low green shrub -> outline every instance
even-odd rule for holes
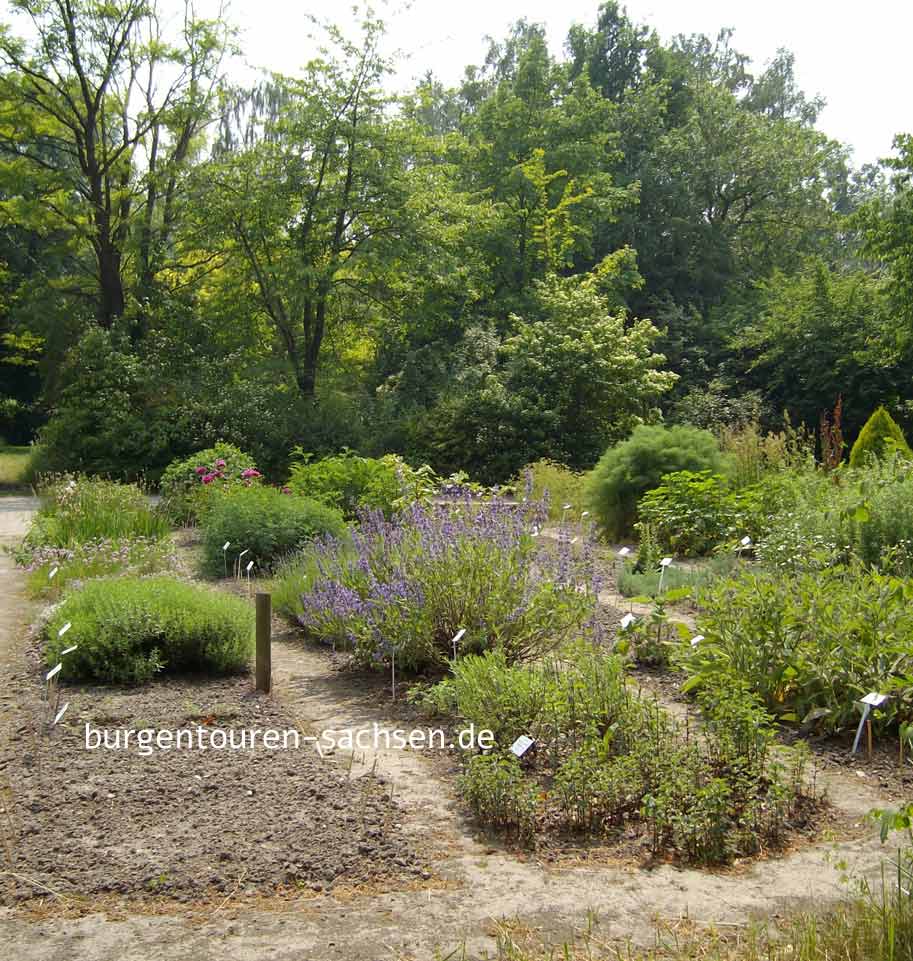
[[[251,486],[259,477],[253,458],[232,445],[220,442],[213,447],[171,462],[162,474],[160,485],[163,509],[174,524],[187,524],[196,522],[207,504],[214,496],[242,486]]]
[[[891,700],[876,714],[876,723],[883,727],[909,715],[913,706],[913,605],[913,581],[882,574],[855,563],[850,566],[794,573],[755,571],[714,583],[701,594],[698,629],[705,639],[684,651],[681,664],[688,677],[685,690],[709,691],[744,682],[779,719],[834,731],[853,726],[859,719],[858,699],[873,690],[892,694]]]
[[[437,476],[427,467],[414,469],[397,455],[389,454],[378,459],[359,456],[351,452],[317,460],[297,449],[287,486],[294,494],[300,494],[341,510],[346,518],[353,519],[360,509],[379,509],[389,518],[395,511],[432,492],[437,486]]]
[[[169,577],[120,577],[90,581],[80,590],[67,595],[44,627],[44,661],[49,668],[62,659],[61,678],[96,680],[120,685],[146,682],[159,672],[201,671],[227,673],[245,670],[252,654],[254,617],[251,606],[242,600]],[[58,633],[66,623],[72,625],[62,637]],[[75,645],[76,649],[62,656],[61,651]]]
[[[476,817],[481,823],[503,829],[514,830],[520,839],[529,839],[535,831],[535,818],[537,806],[537,787],[524,777],[518,760],[513,754],[481,754],[473,757],[468,761],[458,779],[458,788]]]
[[[679,471],[663,476],[661,484],[644,495],[638,503],[639,525],[648,524],[662,549],[678,555],[695,556],[709,554],[724,542],[745,535],[751,488],[746,488],[744,492],[735,492],[723,476],[706,471]]]
[[[790,824],[802,818],[806,803],[802,774],[806,753],[797,750],[790,769],[770,759],[774,735],[772,719],[745,685],[733,684],[718,696],[704,698],[701,730],[679,721],[657,705],[632,696],[624,684],[624,660],[581,642],[561,651],[544,664],[511,665],[495,651],[455,662],[453,677],[440,683],[442,694],[426,693],[424,700],[440,708],[450,707],[462,721],[496,732],[498,742],[491,754],[471,757],[459,781],[464,798],[480,822],[516,832],[522,839],[534,839],[537,831],[552,828],[597,834],[638,827],[655,854],[675,853],[684,861],[716,864],[783,843]],[[520,732],[534,737],[537,748],[520,763],[509,751],[510,743]]]
[[[584,484],[584,475],[563,465],[548,459],[541,459],[524,467],[513,484],[518,490],[523,491],[529,499],[547,502],[550,520],[575,519],[579,518],[585,507]],[[566,512],[563,506],[568,504],[572,506]]]
[[[881,406],[875,410],[861,430],[851,450],[849,462],[851,468],[863,468],[869,465],[871,461],[899,455],[906,459],[913,459],[913,454],[901,429],[885,408]]]
[[[628,439],[608,449],[586,480],[586,500],[608,538],[620,538],[630,533],[637,519],[637,503],[646,492],[659,486],[664,475],[679,471],[699,471],[722,472],[724,461],[716,440],[709,432],[685,426],[638,426]]]
[[[23,548],[25,552],[41,547],[67,548],[86,543],[107,540],[122,542],[136,538],[158,539],[168,535],[169,526],[164,516],[151,507],[145,494],[139,487],[96,478],[64,475],[58,478],[42,491],[42,504],[24,541]]]
[[[243,558],[244,566],[252,560],[258,572],[272,572],[281,560],[299,550],[310,540],[327,535],[337,538],[345,536],[346,528],[342,515],[333,508],[308,498],[287,494],[270,487],[241,487],[213,500],[203,515],[203,572],[212,577],[224,576],[232,571],[242,551],[248,551]],[[222,549],[227,542],[231,546],[226,550]]]
[[[709,584],[716,578],[730,574],[738,566],[739,558],[735,552],[728,552],[716,556],[698,566],[687,567],[674,563],[665,569],[665,573],[662,577],[662,594],[677,591],[692,592]],[[656,598],[660,593],[660,582],[661,570],[657,564],[650,570],[641,570],[638,563],[625,562],[618,571],[616,581],[619,594],[625,597],[641,597]]]

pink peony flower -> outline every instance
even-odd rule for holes
[[[208,468],[204,466],[199,466],[195,468],[195,473],[200,476],[207,474]]]
[[[281,488],[281,493],[283,494],[292,495],[292,490],[288,487],[286,486]]]
[[[254,468],[248,468],[242,472],[241,477],[247,479],[262,476],[260,472]]]
[[[217,475],[213,473],[208,473],[202,477],[202,484],[209,484],[213,482]]]
[[[215,463],[215,467],[218,468],[223,468],[227,465],[225,460],[220,458],[220,459],[216,460]]]

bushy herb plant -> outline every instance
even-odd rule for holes
[[[203,570],[208,576],[219,577],[232,571],[242,551],[247,551],[243,559],[245,565],[253,560],[258,573],[272,571],[279,562],[301,548],[310,540],[328,535],[335,539],[342,538],[347,530],[340,511],[311,499],[282,492],[272,487],[255,487],[232,490],[213,500],[203,516]]]
[[[880,726],[908,715],[913,701],[913,585],[910,581],[868,569],[857,562],[848,566],[794,573],[754,571],[714,583],[701,595],[698,627],[705,639],[684,651],[682,666],[688,675],[685,690],[709,691],[740,683],[746,684],[779,719],[832,731],[850,727],[859,719],[858,699],[875,690],[893,695],[875,717]]]
[[[540,505],[518,505],[496,501],[477,502],[469,497],[453,504],[416,504],[388,521],[380,511],[365,513],[352,536],[352,546],[342,550],[334,539],[318,542],[306,548],[304,564],[316,565],[321,575],[310,580],[301,597],[300,623],[317,639],[350,648],[359,663],[381,667],[394,661],[404,670],[440,669],[454,657],[452,638],[463,629],[456,656],[500,648],[509,662],[535,657],[581,632],[595,618],[598,584],[594,570],[593,545],[586,536],[577,544],[565,539],[556,543],[537,536],[545,513]]]
[[[88,679],[117,684],[145,683],[159,672],[203,671],[225,673],[245,670],[253,648],[253,610],[242,600],[169,577],[123,577],[89,581],[81,590],[68,594],[44,627],[44,661],[49,668],[62,659],[62,679]],[[70,628],[60,637],[60,629],[69,622]],[[61,656],[63,649],[75,646],[75,650]]]

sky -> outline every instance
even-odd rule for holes
[[[913,131],[913,98],[910,94],[909,41],[913,28],[913,4],[901,0],[868,0],[863,4],[831,0],[627,0],[626,6],[633,20],[651,25],[666,40],[679,33],[705,33],[714,37],[721,27],[735,28],[734,46],[762,65],[784,46],[795,52],[798,83],[809,95],[820,94],[828,101],[817,125],[830,136],[852,147],[857,165],[889,155],[894,134]],[[569,26],[575,22],[594,24],[599,0],[414,0],[408,5],[396,0],[390,5],[374,4],[388,26],[390,47],[406,55],[396,79],[403,88],[430,69],[445,83],[457,83],[466,64],[482,62],[487,45],[484,36],[504,37],[510,24],[520,17],[545,24],[553,52],[560,53]],[[242,28],[241,42],[249,62],[284,72],[294,72],[312,51],[304,14],[330,19],[344,27],[355,23],[350,3],[327,0],[231,0],[229,17]]]
[[[913,4],[908,0],[868,0],[861,4],[835,0],[622,0],[633,20],[651,26],[667,41],[679,33],[704,33],[714,38],[722,27],[735,28],[733,47],[751,57],[758,71],[782,46],[794,51],[798,84],[809,95],[822,95],[827,103],[817,124],[826,134],[851,147],[857,166],[891,155],[894,134],[913,131],[913,98],[910,94],[909,39],[913,32]],[[395,85],[404,90],[431,69],[445,84],[457,84],[466,65],[481,63],[487,49],[486,36],[503,39],[512,23],[522,17],[545,25],[552,51],[559,56],[571,23],[594,25],[600,0],[371,0],[388,27],[388,53],[401,53]],[[335,22],[351,36],[357,32],[352,0],[191,0],[199,15],[210,16],[224,3],[228,3],[228,18],[241,29],[240,43],[249,64],[293,74],[317,49],[306,14]],[[172,26],[179,24],[184,0],[158,0]],[[11,16],[6,0],[0,0],[0,19],[11,20],[26,36],[30,32],[19,16]],[[240,81],[251,76],[238,61],[230,70]]]

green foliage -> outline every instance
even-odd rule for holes
[[[148,467],[160,464],[166,456],[171,426],[161,410],[154,412],[150,396],[157,391],[148,369],[130,348],[125,338],[96,328],[86,334],[69,353],[60,375],[61,385],[53,415],[39,435],[43,450],[42,462],[44,469],[55,473],[68,471],[134,478],[141,476]]]
[[[54,611],[44,630],[44,661],[49,668],[58,662],[64,649],[77,644],[77,650],[63,655],[62,678],[94,680],[116,684],[144,683],[160,672],[202,671],[223,673],[245,670],[253,651],[253,610],[245,601],[168,577],[121,577],[89,581],[82,589],[68,595]],[[66,623],[72,624],[62,638],[57,633]]]
[[[518,490],[525,490],[527,496],[537,501],[547,501],[550,520],[560,520],[564,517],[571,519],[578,519],[584,508],[584,480],[583,475],[549,459],[544,458],[525,466],[515,479],[514,483]],[[566,503],[572,505],[568,511],[563,510]]]
[[[881,406],[876,409],[862,428],[851,450],[849,463],[852,468],[865,467],[869,458],[882,459],[892,454],[903,456],[913,460],[913,454],[900,428],[885,408]]]
[[[453,663],[453,677],[442,683],[458,714],[478,730],[491,730],[497,745],[504,751],[522,734],[528,734],[541,743],[555,745],[562,738],[583,736],[587,730],[604,730],[614,722],[628,701],[620,659],[605,656],[583,643],[564,649],[542,663],[532,665],[510,664],[501,650],[495,650],[479,655],[467,655]]]
[[[501,501],[478,501],[470,495],[448,504],[417,504],[388,522],[379,511],[363,517],[349,547],[322,540],[308,546],[302,566],[290,568],[289,581],[300,583],[298,572],[319,569],[319,576],[310,577],[301,598],[300,624],[317,640],[351,649],[356,662],[377,669],[388,669],[395,660],[396,671],[440,670],[454,658],[493,649],[502,651],[509,662],[537,658],[565,640],[579,636],[595,618],[596,606],[589,556],[593,545],[547,544],[532,533],[543,517],[537,505],[518,506]],[[455,652],[453,637],[462,632]]]
[[[613,539],[629,534],[637,518],[636,507],[641,496],[659,485],[663,476],[676,471],[719,471],[723,465],[723,459],[716,441],[709,432],[685,426],[638,426],[628,439],[608,449],[588,477],[586,488],[588,502],[606,535]]]
[[[63,475],[42,490],[43,502],[23,543],[25,552],[41,547],[71,548],[81,544],[102,540],[124,541],[136,538],[158,539],[167,536],[169,529],[166,519],[151,507],[145,494],[139,487],[96,478]]]
[[[283,493],[273,487],[242,487],[213,499],[203,518],[203,570],[210,577],[221,577],[231,573],[242,551],[248,550],[243,559],[244,566],[253,560],[257,573],[272,571],[280,560],[302,548],[309,540],[327,535],[340,539],[346,532],[345,522],[339,511],[307,498]],[[231,544],[227,550],[222,550],[225,543]]]
[[[163,473],[160,482],[163,508],[173,523],[182,524],[196,521],[213,495],[250,483],[250,479],[242,477],[243,471],[255,470],[256,466],[252,457],[230,444],[219,442],[213,447],[171,462]],[[208,483],[203,482],[204,477],[214,478]]]
[[[537,788],[524,778],[518,759],[513,754],[479,754],[470,759],[458,779],[458,787],[474,814],[481,823],[504,829],[513,829],[521,839],[528,839],[534,834],[537,805]]]
[[[341,510],[346,518],[353,519],[360,509],[380,509],[388,518],[396,510],[407,506],[413,501],[432,492],[437,487],[437,478],[427,466],[417,469],[411,467],[397,455],[390,454],[378,459],[363,457],[351,452],[336,456],[313,460],[299,449],[293,454],[297,458],[292,466],[287,486],[294,494],[300,494]]]
[[[27,589],[31,596],[49,597],[58,596],[70,585],[76,585],[89,579],[127,573],[134,575],[145,575],[173,570],[178,562],[172,542],[167,538],[156,540],[139,537],[117,541],[107,540],[87,541],[68,548],[42,547],[20,552],[19,559],[28,572]]]
[[[763,533],[757,544],[757,554],[767,567],[785,571],[823,569],[855,557],[882,570],[908,576],[913,573],[913,467],[908,460],[896,455],[881,461],[871,461],[867,469],[841,473],[835,478],[822,472],[794,475],[784,473],[773,475],[763,483],[757,513],[764,516]]]
[[[874,716],[881,727],[909,714],[913,704],[913,658],[908,641],[913,631],[912,582],[872,571],[856,565],[792,574],[756,572],[712,583],[701,596],[698,629],[706,638],[685,652],[682,663],[689,678],[684,689],[710,691],[745,682],[777,717],[833,731],[854,725],[860,714],[856,701],[873,690],[892,694],[892,699]]]
[[[865,412],[884,400],[894,403],[904,389],[905,370],[901,357],[897,356],[895,327],[882,278],[873,272],[848,269],[841,262],[832,267],[817,257],[797,265],[786,265],[760,284],[755,300],[737,320],[732,346],[752,358],[742,382],[759,390],[771,411],[788,410],[799,422],[816,428],[821,411],[833,409],[838,397],[842,397],[846,431],[852,434],[860,429]],[[816,343],[815,352],[805,349],[808,343]]]
[[[741,531],[739,499],[723,476],[706,471],[680,471],[664,475],[659,486],[647,492],[638,502],[637,511],[640,522],[649,524],[661,547],[677,555],[696,556],[708,554],[724,541],[732,538]]]
[[[640,828],[655,853],[675,852],[686,862],[717,863],[783,842],[788,822],[800,812],[803,801],[802,769],[805,755],[798,751],[789,777],[770,759],[773,731],[770,717],[744,685],[735,684],[719,696],[703,698],[703,728],[693,732],[657,706],[633,697],[625,685],[622,659],[580,642],[537,664],[512,665],[496,652],[462,659],[455,663],[453,677],[422,698],[440,710],[452,710],[460,719],[496,732],[497,744],[492,754],[469,760],[459,784],[475,815],[484,823],[506,827],[529,839],[540,826],[552,825],[597,835],[624,826]],[[521,732],[536,739],[537,749],[520,763],[506,749]]]

